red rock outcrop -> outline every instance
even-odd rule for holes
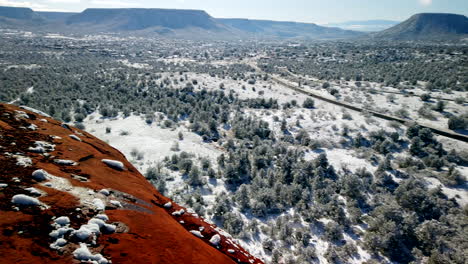
[[[89,134],[34,112],[0,103],[0,263],[77,263],[81,262],[94,263],[250,263],[263,263],[222,234],[217,228],[163,196],[130,164],[120,152]]]

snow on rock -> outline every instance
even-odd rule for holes
[[[27,112],[15,110],[16,114],[15,113],[15,118],[20,119],[20,118],[24,118],[29,119],[29,115],[27,114],[25,113]]]
[[[74,258],[83,262],[92,262],[100,264],[106,264],[110,262],[106,259],[100,254],[92,254],[85,243],[80,243],[80,247],[73,252]]]
[[[48,173],[44,170],[41,169],[37,170],[32,173],[32,177],[36,180],[38,181],[42,181],[47,180]]]
[[[42,192],[37,189],[33,187],[28,187],[30,188],[25,188],[24,190],[28,191],[30,194],[40,196],[42,195]]]
[[[184,214],[185,212],[185,210],[183,209],[179,209],[181,210],[175,211],[171,214],[174,216],[180,216]]]
[[[113,205],[117,207],[123,207],[120,201],[114,200],[110,200],[109,202]]]
[[[65,237],[64,236],[64,235],[71,231],[73,231],[73,229],[68,227],[61,227],[49,233],[49,235],[50,237],[56,239]]]
[[[82,140],[77,136],[72,134],[70,135],[69,136],[69,137],[77,141],[82,142]]]
[[[68,243],[67,240],[63,239],[64,238],[60,238],[58,239],[54,242],[50,244],[50,248],[56,250],[58,250],[64,246]]]
[[[103,201],[100,199],[97,198],[93,199],[93,204],[97,210],[105,210],[105,205]]]
[[[9,184],[1,183],[0,184],[0,188],[6,188],[8,185]]]
[[[80,228],[79,229],[72,232],[72,235],[82,241],[86,241],[88,240],[95,235],[99,235],[100,233],[100,228],[98,224],[93,223],[91,224],[87,224],[80,226]]]
[[[105,189],[102,189],[98,192],[106,196],[109,196],[110,194],[109,190]]]
[[[13,201],[11,202],[17,205],[32,206],[39,206],[43,204],[37,199],[33,197],[31,197],[27,195],[21,194],[20,194],[13,196],[13,197],[11,201]]]
[[[28,150],[35,153],[44,153],[51,152],[55,150],[55,145],[47,142],[41,141],[36,141],[34,147],[29,147],[29,149]]]
[[[76,163],[76,162],[72,160],[67,160],[57,159],[55,160],[54,161],[54,162],[60,165],[71,166],[75,166],[79,163]]]
[[[13,155],[14,159],[15,157],[17,161],[16,165],[24,167],[30,167],[32,165],[32,161],[31,158],[19,155]]]
[[[33,131],[37,130],[38,126],[34,124],[29,124],[31,125],[27,127],[28,129]]]
[[[93,218],[99,219],[104,221],[108,221],[109,219],[107,215],[105,214],[99,214],[97,215]]]
[[[203,238],[204,237],[201,233],[200,231],[196,230],[192,230],[189,232],[196,236],[200,238]]]
[[[116,231],[117,227],[116,225],[110,224],[105,224],[104,226],[104,230],[108,233],[114,233]]]
[[[24,109],[37,114],[42,115],[46,117],[50,117],[50,115],[46,114],[46,113],[36,109],[26,106],[20,106],[20,108]],[[21,111],[16,111],[19,112],[23,112]]]
[[[213,235],[211,239],[209,241],[212,245],[217,246],[218,246],[221,240],[221,238],[219,234],[214,234],[216,235]]]
[[[65,216],[61,216],[54,220],[54,221],[56,224],[61,226],[65,226],[70,224],[70,220],[69,217]]]
[[[109,166],[109,167],[119,170],[124,170],[124,168],[125,168],[123,163],[119,161],[107,159],[102,159],[102,162]]]
[[[228,253],[232,253],[231,254],[235,253],[235,250],[231,249],[228,249]]]
[[[166,202],[168,203],[164,204],[164,208],[168,208],[168,209],[172,207],[172,203],[170,202]]]
[[[89,224],[95,224],[99,226],[99,228],[102,228],[106,223],[102,220],[97,218],[93,218],[89,220],[88,223]]]

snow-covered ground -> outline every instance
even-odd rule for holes
[[[283,110],[244,109],[245,114],[268,122],[276,135],[281,135],[281,120],[286,120],[289,132],[293,135],[304,129],[312,139],[322,142],[319,149],[306,149],[305,159],[310,160],[322,153],[326,153],[330,164],[338,171],[343,170],[355,171],[362,167],[373,173],[377,167],[364,158],[362,154],[353,149],[344,148],[339,142],[344,139],[343,130],[347,130],[349,136],[354,136],[358,133],[365,135],[372,131],[383,129],[388,132],[401,132],[399,128],[392,125],[388,122],[353,111],[315,99],[315,108],[307,109],[300,107],[307,96],[288,89],[270,80],[258,80],[253,85],[244,80],[221,79],[207,74],[185,73],[184,81],[172,86],[177,87],[184,87],[187,82],[198,80],[195,89],[219,90],[222,83],[227,95],[231,90],[242,99],[253,98],[276,99],[281,104],[295,100],[299,107]],[[97,112],[86,118],[84,122],[87,131],[104,140],[124,153],[127,158],[144,174],[149,167],[155,167],[166,157],[182,151],[194,154],[196,158],[208,158],[214,165],[218,156],[225,151],[216,143],[204,143],[202,138],[189,130],[189,125],[185,120],[173,128],[164,128],[159,120],[148,125],[144,116],[131,115],[125,118],[121,116],[111,119],[101,117]],[[208,211],[216,204],[216,197],[225,193],[229,196],[232,194],[221,179],[210,179],[206,176],[201,177],[208,183],[199,190],[205,204],[204,208]],[[408,109],[416,121],[420,119],[413,115],[421,104],[419,99],[415,97],[396,96],[395,103],[388,103],[385,95],[372,95],[372,104],[393,111],[407,104],[412,106]],[[165,169],[170,178],[166,184],[169,196],[176,199],[179,194],[190,192],[191,188],[184,177],[177,172],[173,172]],[[271,262],[271,255],[264,250],[262,244],[268,236],[260,232],[258,236],[239,240],[239,243],[253,254]],[[331,243],[322,240],[316,229],[302,221],[299,226],[310,229],[312,237],[311,242],[315,249],[320,263],[327,263],[324,255]],[[451,198],[458,194],[458,199],[462,204],[466,204],[467,194],[466,190],[443,187],[443,191]],[[362,263],[372,258],[370,254],[358,246],[358,254],[356,258],[350,259],[348,263]],[[242,214],[237,207],[232,211],[240,214],[246,227],[253,216]],[[340,90],[343,98],[356,92],[352,87],[345,87]],[[260,221],[259,230],[263,226],[271,226],[273,217]],[[448,106],[448,111],[461,111],[460,106],[453,103]],[[182,76],[162,73],[162,78],[178,79]],[[443,139],[448,143],[449,149],[459,146],[456,141]],[[435,187],[441,183],[430,177],[428,183]],[[282,214],[292,218],[295,214],[292,209]],[[447,121],[440,118],[437,124],[442,127]],[[355,97],[363,96],[363,103],[371,100],[358,93]],[[460,168],[461,173],[468,177],[466,168]],[[205,214],[206,219],[212,222],[211,215]],[[345,240],[352,241],[351,237],[345,235]],[[179,140],[179,133],[183,133],[183,140]],[[178,150],[174,150],[174,144],[178,144]],[[218,128],[223,132],[228,132],[223,128]],[[315,92],[324,92],[316,88]],[[328,219],[322,219],[325,224]],[[179,201],[183,205],[183,201]]]
[[[216,160],[217,156],[221,153],[215,144],[210,144],[204,143],[201,137],[191,132],[183,125],[173,129],[169,128],[163,128],[155,122],[151,124],[146,123],[144,116],[137,116],[133,115],[126,118],[120,117],[113,119],[103,119],[97,112],[87,117],[84,122],[87,131],[104,140],[114,147],[118,149],[143,173],[150,167],[154,166],[165,157],[183,151],[194,154],[198,157],[208,157],[212,160]],[[141,160],[131,154],[135,151],[140,154]],[[175,144],[178,144],[180,151],[171,150]],[[179,140],[179,132],[183,133],[183,140]],[[106,128],[111,128],[110,133],[106,133]]]

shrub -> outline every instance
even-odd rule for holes
[[[448,125],[449,129],[453,130],[460,129],[467,129],[468,125],[468,118],[466,118],[462,116],[451,116],[448,121]]]
[[[315,106],[315,101],[310,98],[308,98],[304,101],[303,106],[303,107],[309,109],[313,109]]]
[[[446,106],[445,102],[441,101],[438,101],[434,107],[433,106],[433,110],[440,112],[443,112],[445,108],[445,104]]]
[[[425,102],[429,101],[431,98],[430,94],[426,93],[424,95],[423,93],[420,97],[421,100]]]

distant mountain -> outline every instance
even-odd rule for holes
[[[60,22],[64,22],[69,18],[74,15],[78,14],[79,13],[65,12],[46,12],[36,11],[37,14],[49,21]]]
[[[222,26],[218,23],[209,15],[205,11],[197,10],[154,9],[87,9],[83,12],[75,15],[66,20],[66,24],[70,26],[86,26],[88,30],[91,29],[110,31],[133,31],[153,29],[160,29],[175,30],[191,28],[196,28],[213,31],[222,30]]]
[[[120,32],[130,34],[154,34],[188,38],[214,38],[218,39],[235,38],[241,39],[250,38],[273,38],[286,39],[290,38],[303,39],[342,39],[363,36],[362,32],[353,31],[337,28],[320,26],[312,23],[283,22],[263,20],[235,19],[215,19],[204,11],[200,10],[152,9],[87,9],[81,13],[41,12],[35,12],[28,8],[22,8],[0,7],[0,26],[23,27],[29,30],[39,30],[47,32],[53,31],[62,32],[88,33],[103,32]]]
[[[42,19],[39,15],[29,8],[15,7],[6,7],[0,6],[0,17],[1,17],[20,20],[29,20]]]
[[[29,8],[15,7],[6,7],[0,6],[0,26],[5,25],[16,27],[28,26],[35,25],[43,24],[47,21],[39,15]]]
[[[432,13],[423,13],[414,15],[407,20],[395,26],[383,31],[377,33],[372,37],[379,39],[408,40],[441,40],[454,39],[466,36],[468,36],[468,19],[466,16],[454,14]]]
[[[353,30],[367,32],[375,32],[384,30],[396,25],[401,22],[398,21],[384,20],[366,20],[362,21],[349,21],[338,23],[332,23],[326,24],[323,26],[337,27],[348,30]]]
[[[242,32],[249,33],[261,37],[297,38],[331,39],[346,38],[362,35],[362,33],[336,28],[320,26],[312,23],[282,22],[278,21],[242,19],[217,19],[217,21]]]

